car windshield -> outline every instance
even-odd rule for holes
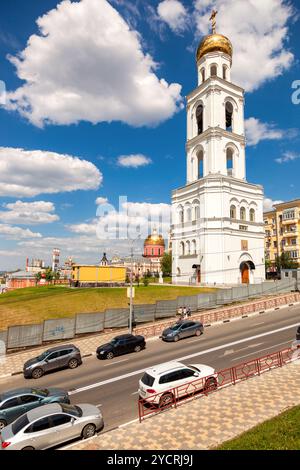
[[[115,338],[111,340],[110,343],[110,344],[115,345],[119,342],[119,340]]]
[[[61,404],[62,411],[65,413],[67,413],[76,417],[82,417],[82,412],[81,408],[75,405]]]
[[[180,324],[181,323],[175,323],[177,324],[173,324],[173,325],[169,327],[170,330],[175,331],[179,328]]]
[[[45,352],[38,356],[37,359],[38,361],[42,361],[43,360],[48,356],[49,352],[50,351],[45,351]]]
[[[28,419],[27,414],[23,414],[23,415],[13,422],[12,427],[12,431],[15,436],[19,431],[20,431],[27,425],[29,424],[29,420]]]
[[[147,385],[145,386],[150,386],[150,387],[152,386],[154,382],[154,378],[148,374],[146,373],[145,372],[141,380],[143,384]]]

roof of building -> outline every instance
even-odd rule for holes
[[[200,43],[198,47],[196,57],[198,62],[205,54],[217,51],[225,53],[231,57],[233,53],[233,49],[231,41],[225,36],[221,34],[211,34],[204,37]]]

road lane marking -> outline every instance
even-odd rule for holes
[[[137,390],[136,392],[134,392],[130,395],[135,395],[139,393]]]
[[[109,363],[110,364],[106,364],[102,367],[107,367],[112,365],[119,364],[119,363],[128,361],[130,359],[125,359],[121,360]]]
[[[257,326],[265,323],[266,322],[260,322],[253,324],[253,326]]]
[[[277,344],[273,346],[273,345],[266,348],[260,349],[262,350],[255,351],[255,353],[261,352],[269,349],[275,347],[285,344],[289,343],[292,341],[290,340],[288,341],[287,341]],[[254,351],[253,353],[245,354],[247,355],[240,356],[236,358],[230,360],[232,361],[240,359],[253,355]]]
[[[239,340],[219,346],[202,351],[191,354],[177,358],[172,361],[182,361],[203,355],[240,344],[260,338],[300,326],[298,321],[297,323],[284,327],[267,332],[263,333],[250,337]],[[77,394],[85,391],[115,382],[144,373],[145,369],[149,369],[149,366],[138,370],[115,377],[99,382],[89,385],[70,391],[69,390],[69,395]]]

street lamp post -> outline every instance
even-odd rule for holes
[[[139,236],[132,241],[131,250],[131,260],[130,279],[130,303],[129,322],[129,333],[132,334],[132,330],[133,308],[133,245],[136,240],[140,238],[140,235],[137,235]]]

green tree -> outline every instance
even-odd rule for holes
[[[45,273],[45,277],[46,281],[50,283],[51,282],[53,281],[54,274],[55,274],[52,270],[51,268],[47,268]]]
[[[146,277],[143,278],[143,283],[146,288],[149,284],[149,279]]]
[[[161,269],[162,271],[164,276],[170,276],[172,271],[172,257],[170,253],[165,252],[161,261]]]
[[[43,273],[39,272],[35,274],[35,281],[36,287],[37,285],[40,281],[41,280],[42,274]]]
[[[282,269],[297,269],[299,264],[290,258],[290,254],[288,252],[284,252],[278,257],[277,255],[275,263],[276,267],[278,273],[280,273]]]

